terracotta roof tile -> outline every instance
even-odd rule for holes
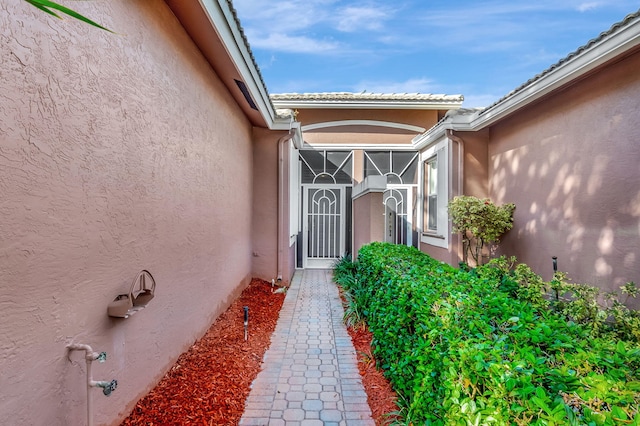
[[[379,101],[408,102],[448,102],[457,103],[463,101],[463,95],[428,94],[414,93],[374,93],[362,92],[358,93],[344,92],[323,92],[319,93],[290,93],[274,94],[270,95],[272,101],[313,101],[336,102],[375,102]]]

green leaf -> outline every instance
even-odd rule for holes
[[[49,0],[25,0],[26,2],[39,9],[49,14],[58,18],[62,18],[51,9],[57,10],[69,16],[93,26],[111,33],[114,32],[103,26],[82,15],[75,11],[64,6]]]
[[[611,409],[612,416],[617,420],[627,420],[628,418],[627,414],[626,413],[621,407],[617,406],[613,406]]]

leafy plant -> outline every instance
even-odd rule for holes
[[[350,256],[344,256],[335,263],[333,270],[334,281],[342,287],[344,300],[343,305],[344,309],[343,322],[348,326],[358,328],[365,325],[364,316],[361,309],[364,305],[364,300],[362,300],[362,296],[363,287],[359,284],[357,276],[357,263],[352,261]]]
[[[513,227],[513,213],[515,209],[515,205],[511,203],[501,206],[497,206],[488,199],[482,199],[472,196],[456,196],[449,204],[448,209],[452,219],[454,231],[461,233],[463,244],[463,262],[468,264],[468,254],[472,256],[477,265],[483,264],[483,249],[486,244],[498,242],[498,238]]]
[[[469,270],[456,269],[410,247],[373,242],[360,250],[355,271],[356,284],[350,284],[364,296],[358,299],[359,309],[373,334],[374,356],[400,396],[401,412],[407,423],[435,425],[592,425],[640,424],[640,348],[637,340],[615,337],[623,334],[612,334],[610,320],[596,329],[585,318],[602,316],[592,306],[593,291],[584,287],[575,287],[575,296],[568,295],[573,284],[561,276],[556,277],[560,304],[553,300],[551,287],[525,265],[516,265],[515,259],[499,258],[482,267]],[[628,286],[624,294],[633,294],[633,286]]]
[[[103,30],[113,33],[114,32],[105,27],[71,9],[59,4],[49,0],[23,0],[35,7],[57,18],[62,19],[60,15],[55,11],[58,11],[71,17]]]

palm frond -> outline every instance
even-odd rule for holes
[[[64,6],[49,0],[25,0],[26,2],[39,9],[53,16],[61,19],[61,16],[53,11],[56,10],[71,17],[108,32],[113,33],[111,30],[82,15],[75,11]]]

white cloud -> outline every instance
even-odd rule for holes
[[[577,10],[581,12],[584,12],[596,9],[603,5],[602,2],[597,1],[594,1],[590,2],[585,2],[578,5]]]
[[[265,37],[249,33],[248,36],[252,48],[256,48],[293,53],[314,53],[319,54],[331,52],[337,50],[341,45],[335,41],[314,39],[306,36],[292,36],[280,33],[270,33]]]
[[[354,4],[344,7],[339,6],[340,0],[287,0],[271,2],[264,0],[235,0],[234,4],[238,11],[241,21],[252,47],[297,53],[322,54],[329,52],[337,52],[339,48],[347,48],[347,42],[338,42],[341,33],[353,33],[375,31],[380,32],[384,30],[385,24],[394,14],[393,10],[386,6],[378,6],[373,3]]]
[[[392,12],[388,9],[369,6],[349,6],[338,11],[337,15],[338,17],[336,28],[340,31],[345,32],[356,32],[361,30],[378,31],[383,29],[385,21],[391,18]]]
[[[297,31],[303,31],[321,23],[331,19],[331,7],[335,0],[291,0],[270,2],[266,0],[234,0],[234,4],[240,17],[242,26],[261,33],[275,31],[286,33]]]
[[[384,81],[380,80],[376,81],[372,80],[369,81],[365,80],[358,83],[354,86],[353,91],[358,92],[365,91],[371,93],[433,93],[434,87],[433,81],[427,78],[413,78],[403,82],[391,81]]]

